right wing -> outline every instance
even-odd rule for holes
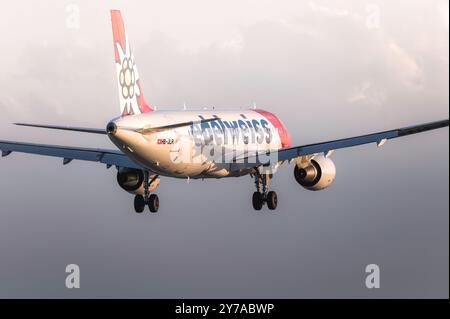
[[[347,138],[324,142],[288,148],[282,149],[278,151],[278,156],[279,160],[289,160],[297,157],[302,156],[331,151],[339,149],[357,146],[371,143],[375,143],[379,146],[383,145],[387,140],[437,129],[447,127],[449,126],[449,119],[428,123],[415,125],[392,130],[369,134]]]
[[[141,169],[143,167],[133,161],[123,153],[117,150],[111,150],[91,148],[85,148],[65,146],[38,144],[6,141],[0,140],[0,148],[3,158],[13,152],[27,153],[48,156],[63,158],[63,164],[67,164],[74,160],[79,160],[97,162],[102,163],[107,165],[107,167],[114,166]]]
[[[330,151],[372,143],[376,143],[379,147],[382,145],[388,140],[423,132],[450,126],[449,125],[449,119],[405,127],[386,131],[363,135],[312,144],[297,146],[271,151],[263,151],[256,154],[237,159],[239,163],[237,167],[250,167],[265,166],[275,162],[290,160],[303,156],[311,155],[319,153],[326,153]]]

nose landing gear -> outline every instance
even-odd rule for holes
[[[255,183],[257,191],[253,193],[252,200],[253,208],[258,211],[262,209],[263,205],[266,204],[270,210],[276,210],[278,202],[277,195],[275,191],[269,191],[269,183],[272,176],[271,174],[266,174],[262,175],[258,173],[254,175],[255,179]]]
[[[149,181],[148,177],[149,173],[146,171],[144,171],[144,195],[136,195],[134,199],[134,206],[136,213],[142,213],[144,210],[146,205],[148,205],[150,212],[155,213],[159,210],[159,197],[155,194],[149,194],[149,189],[151,185],[160,175],[156,175]]]

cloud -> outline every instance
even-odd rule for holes
[[[370,80],[366,80],[356,87],[354,89],[347,101],[352,104],[355,103],[366,103],[370,105],[381,106],[385,102],[386,98],[386,93],[383,89],[377,88]]]
[[[390,41],[387,46],[388,50],[388,57],[391,64],[394,70],[404,79],[405,83],[410,84],[421,84],[422,76],[422,71],[419,66],[415,59],[403,49],[399,45],[393,41]]]
[[[332,7],[319,4],[313,1],[309,1],[308,3],[309,7],[312,11],[335,17],[344,17],[361,18],[361,17],[359,13],[350,11],[346,9],[341,9],[336,7]]]
[[[244,40],[242,36],[243,35],[240,35],[236,37],[235,38],[224,41],[223,42],[219,44],[219,48],[222,50],[228,51],[232,53],[234,52],[236,53],[242,50],[244,46]]]

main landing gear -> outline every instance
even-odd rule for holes
[[[255,179],[255,183],[257,191],[253,193],[252,201],[253,207],[256,210],[260,211],[265,203],[270,210],[275,210],[277,206],[278,202],[277,195],[275,191],[269,191],[269,183],[272,176],[271,174],[266,174],[262,175],[258,173],[254,175]]]
[[[134,199],[134,206],[136,213],[142,213],[144,210],[146,205],[148,205],[150,212],[155,213],[158,211],[159,207],[159,199],[157,195],[155,194],[149,194],[149,188],[152,183],[158,178],[158,175],[155,175],[149,182],[148,177],[148,172],[144,172],[144,195],[136,195]]]

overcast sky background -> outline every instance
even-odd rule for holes
[[[253,212],[250,199],[255,186],[250,178],[184,182],[163,177],[157,192],[161,201],[160,214],[134,214],[133,198],[116,184],[115,170],[95,163],[73,162],[63,168],[61,159],[15,154],[0,160],[0,298],[27,297],[253,298],[334,298],[449,297],[449,185],[448,128],[388,142],[381,150],[372,145],[334,152],[333,158],[337,167],[337,178],[331,188],[318,193],[304,190],[293,180],[293,166],[287,165],[277,173],[271,187],[279,193],[279,208],[274,212]],[[290,131],[295,145],[305,144],[448,118],[449,92],[449,6],[447,0],[395,1],[247,1],[74,1],[46,0],[5,2],[0,13],[1,52],[0,83],[0,139],[111,148],[115,147],[105,137],[10,126],[15,121],[101,127],[119,113],[109,9],[122,9],[147,99],[161,109],[189,107],[246,108],[255,103],[260,107],[277,113]],[[364,286],[366,264],[377,263],[381,269],[381,288],[369,290]],[[72,262],[81,267],[81,289],[65,289],[65,267]],[[79,28],[72,22],[79,8]]]

